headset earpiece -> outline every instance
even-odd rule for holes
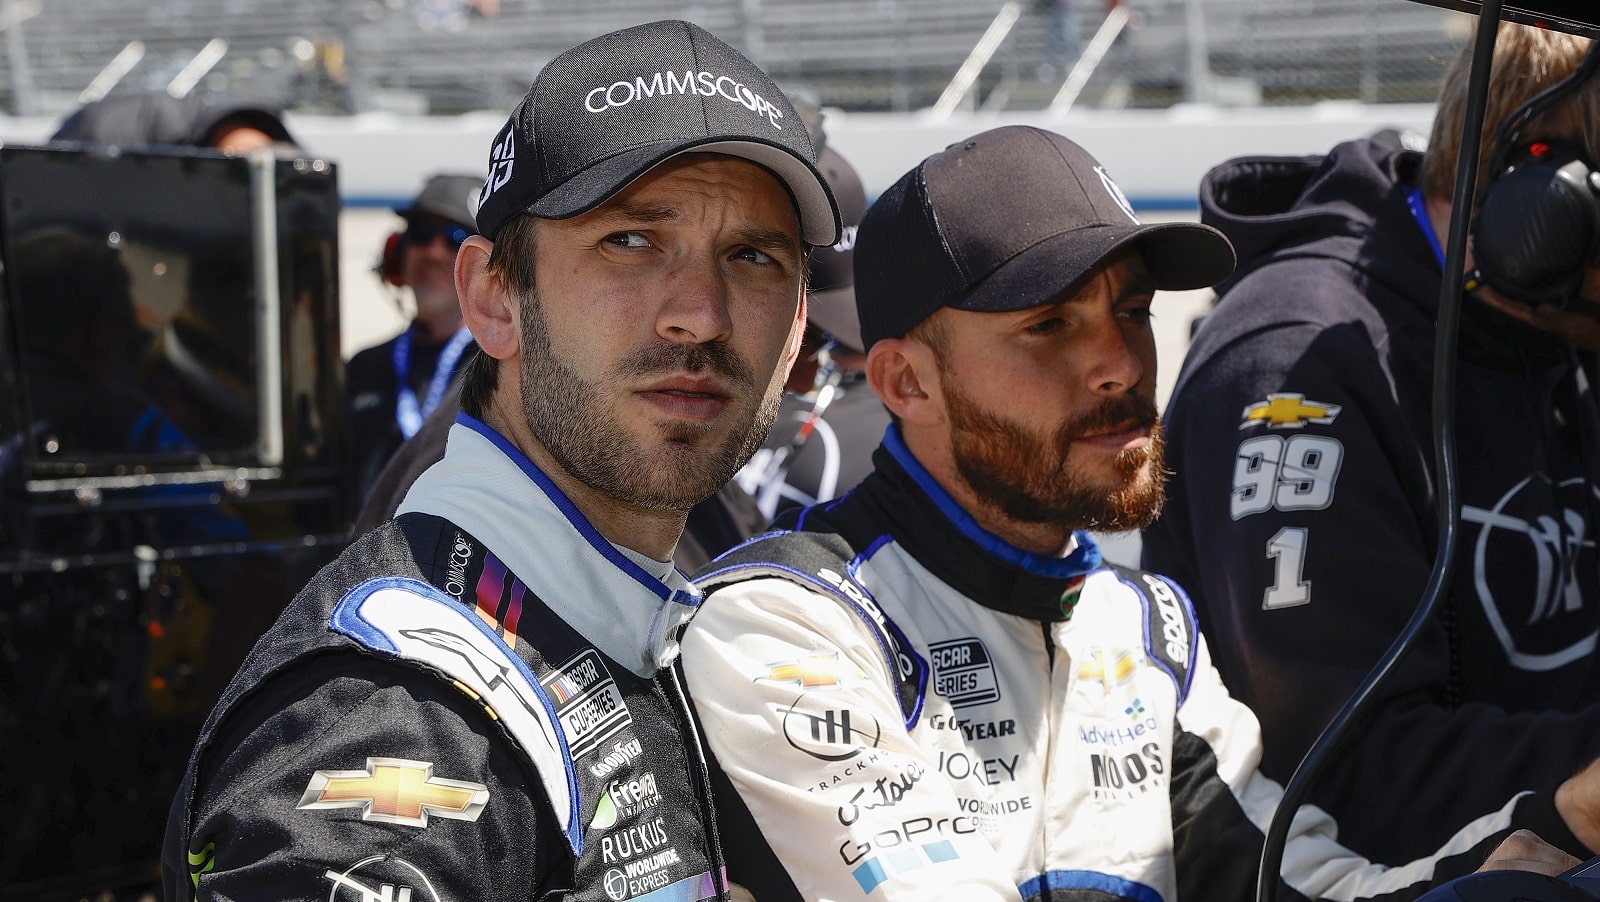
[[[404,273],[404,253],[405,237],[404,232],[396,231],[386,238],[376,270],[384,284],[402,288],[406,283]]]
[[[1600,176],[1577,145],[1563,141],[1535,141],[1506,153],[1504,167],[1492,173],[1472,227],[1474,255],[1481,280],[1503,296],[1531,305],[1546,304],[1562,306],[1576,296],[1586,266],[1595,262],[1600,245]]]
[[[1551,304],[1564,307],[1576,299],[1585,266],[1595,262],[1600,245],[1600,177],[1580,146],[1570,141],[1525,140],[1524,131],[1535,119],[1584,84],[1600,67],[1600,42],[1594,42],[1575,70],[1521,105],[1504,120],[1497,134],[1484,185],[1480,186],[1471,231],[1477,271],[1471,279],[1488,285],[1501,295],[1530,305]]]

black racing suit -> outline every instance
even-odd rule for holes
[[[680,574],[607,543],[542,473],[486,425],[463,415],[443,461],[419,480],[397,519],[362,538],[306,587],[252,653],[208,720],[173,808],[163,858],[167,899],[486,899],[697,900],[723,897],[722,864],[712,829],[704,766],[671,661],[677,632],[701,600]]]

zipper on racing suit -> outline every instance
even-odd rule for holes
[[[705,834],[709,853],[713,884],[720,900],[730,899],[726,880],[726,867],[712,803],[709,773],[698,728],[681,681],[681,657],[660,672],[658,683],[663,689],[682,735],[689,737],[686,759],[694,779],[694,790],[703,822],[706,826]]]

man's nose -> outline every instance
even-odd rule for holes
[[[1148,376],[1146,362],[1134,340],[1127,334],[1116,319],[1112,318],[1097,330],[1093,343],[1094,348],[1093,361],[1088,372],[1088,387],[1091,392],[1102,394],[1115,394],[1128,391],[1139,384]]]
[[[729,339],[732,328],[729,287],[726,276],[713,259],[691,259],[677,262],[665,276],[665,296],[657,321],[657,334],[669,341],[698,344]]]

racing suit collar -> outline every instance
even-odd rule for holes
[[[991,609],[1043,621],[1061,621],[1070,616],[1070,601],[1086,574],[1102,566],[1101,551],[1085,530],[1073,533],[1072,552],[1062,558],[1023,551],[981,527],[932,477],[904,444],[895,426],[890,424],[874,457],[875,471],[835,509],[827,510],[822,516],[860,549],[872,542],[866,535],[852,535],[851,521],[862,518],[881,534],[886,532],[917,561],[964,595]],[[817,524],[802,522],[804,528],[817,528]],[[846,503],[857,510],[844,510]]]
[[[676,659],[679,632],[702,601],[700,594],[675,567],[658,564],[606,540],[545,474],[496,430],[463,412],[449,432],[444,458],[420,476],[397,510],[397,514],[415,511],[443,517],[479,539],[556,614],[613,660],[642,677],[649,677]],[[658,568],[667,571],[662,579],[651,573]]]

